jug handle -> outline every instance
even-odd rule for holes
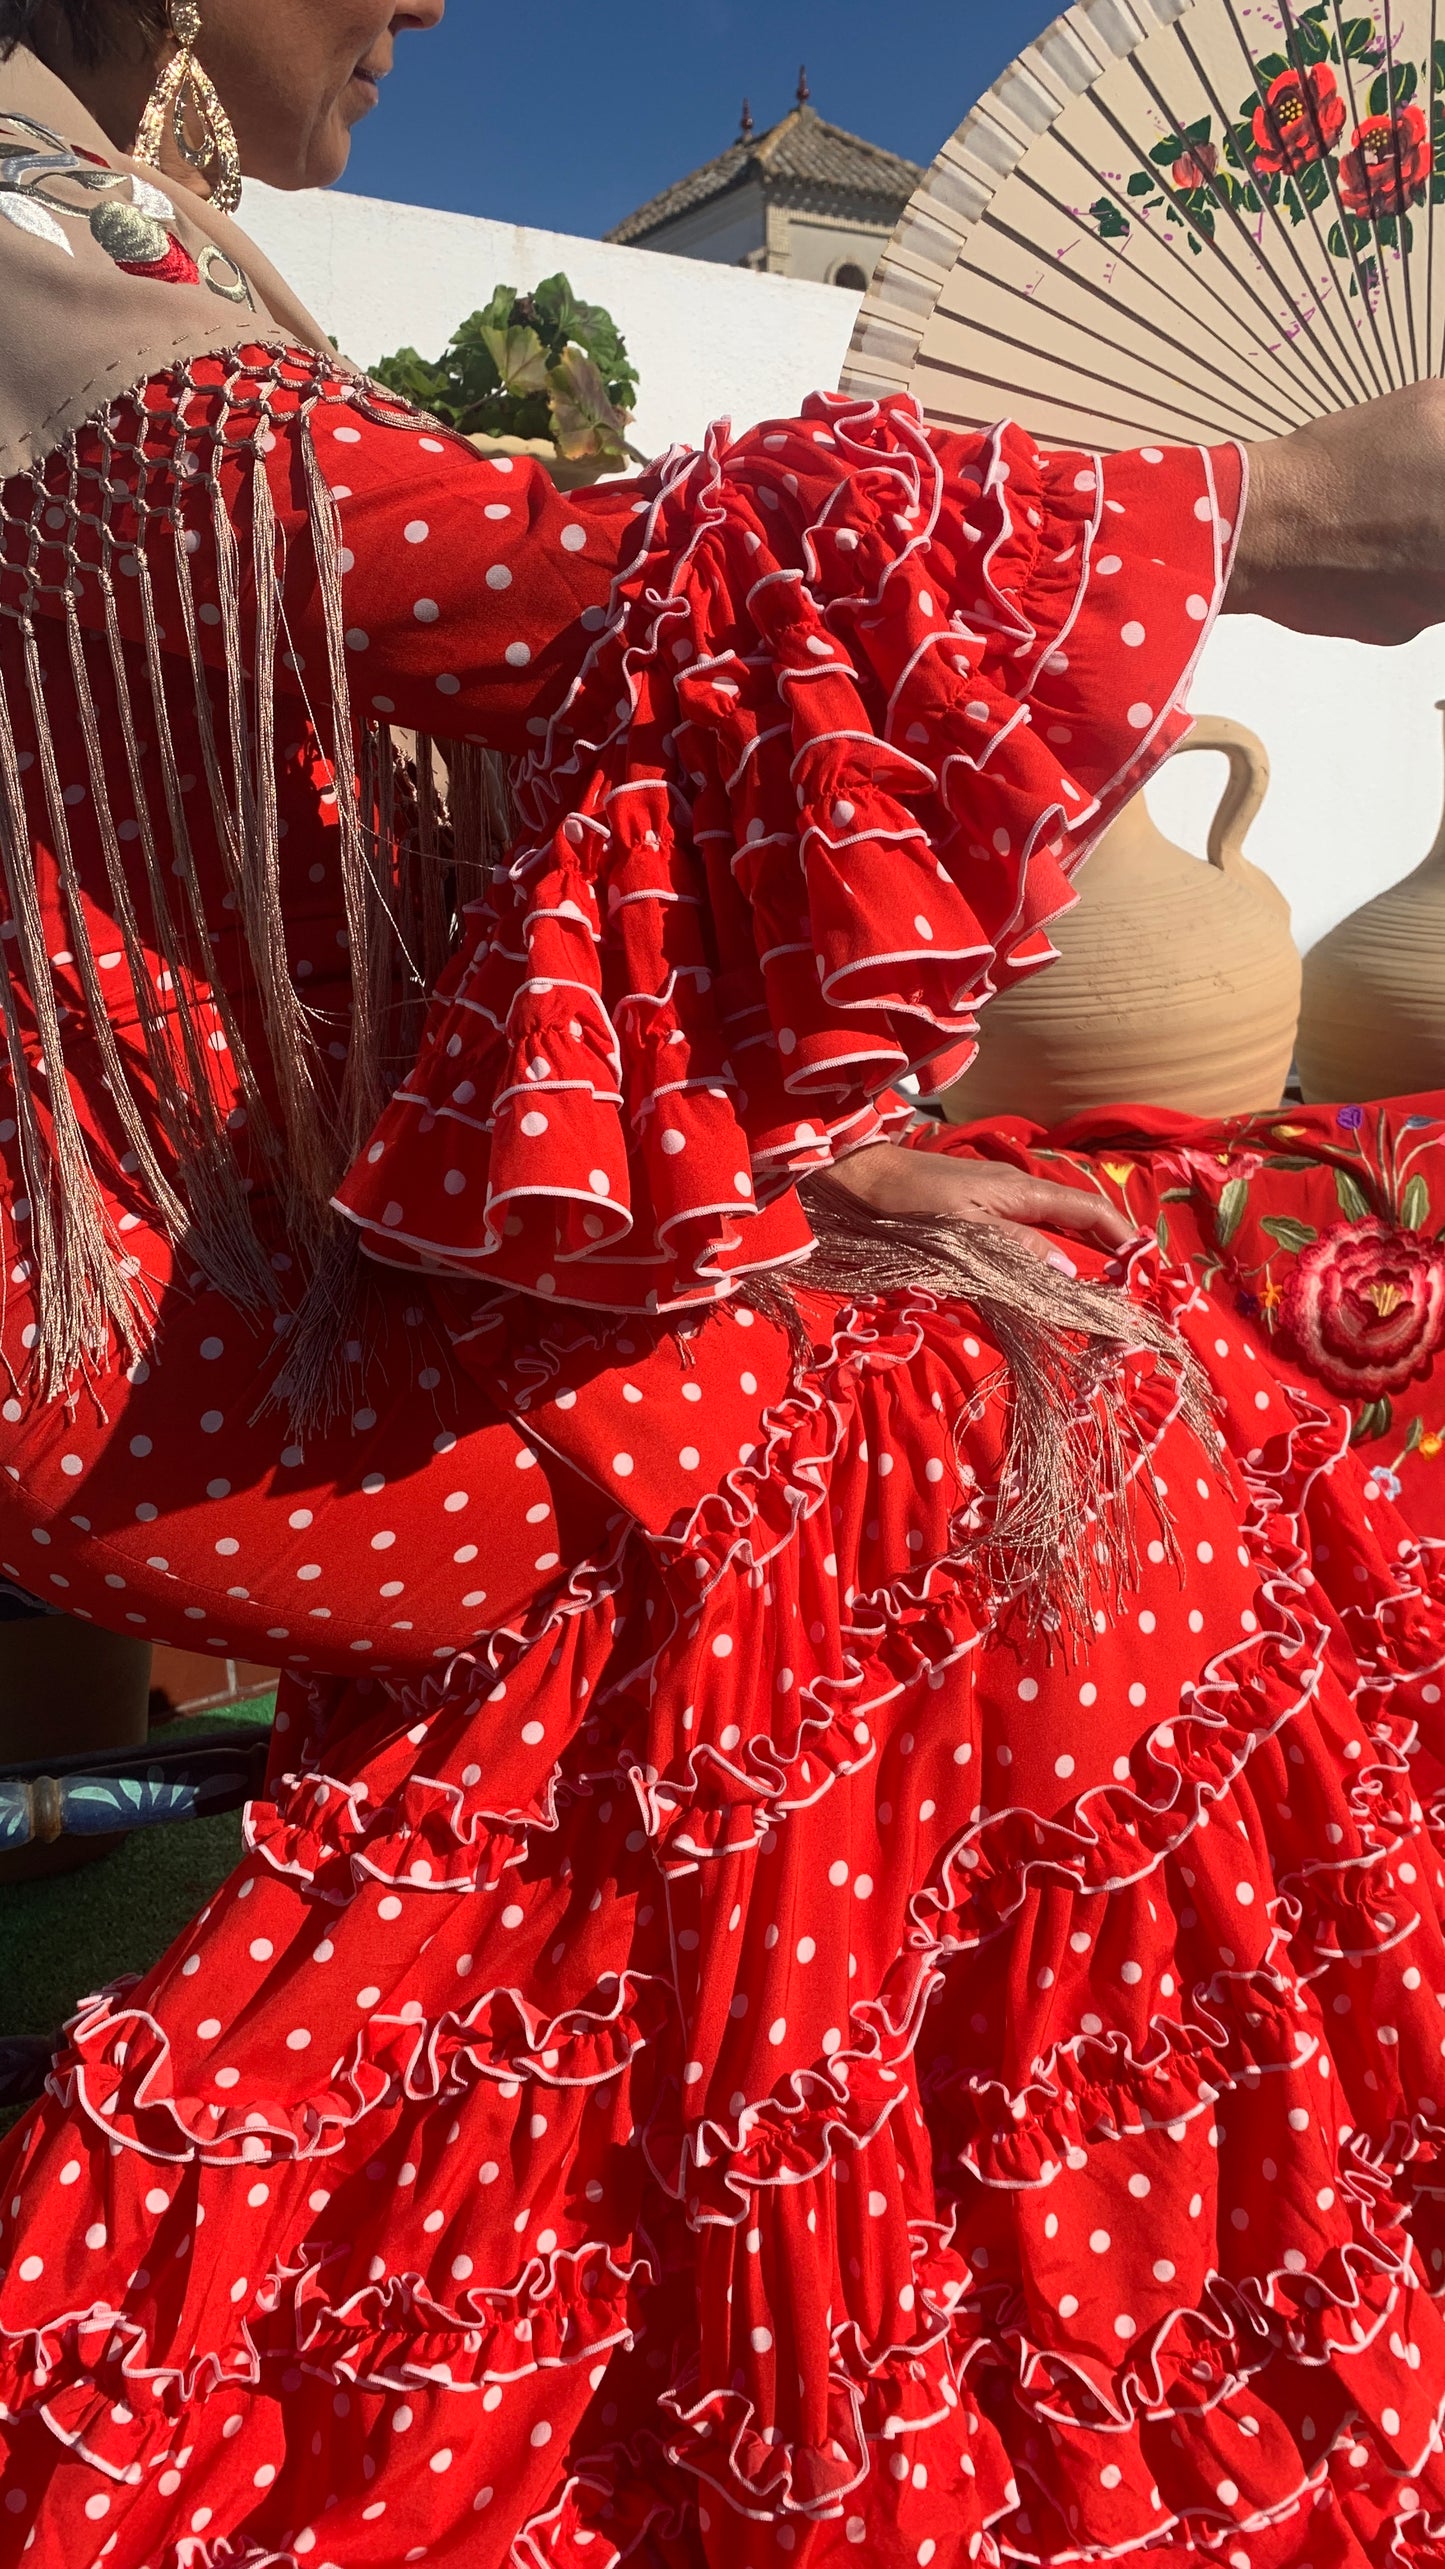
[[[1244,840],[1261,807],[1270,783],[1270,760],[1263,741],[1247,727],[1226,717],[1201,715],[1173,755],[1204,749],[1224,753],[1230,767],[1225,789],[1209,829],[1208,861],[1225,875],[1237,874],[1243,859]]]

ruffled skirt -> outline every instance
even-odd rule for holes
[[[996,1357],[965,1310],[926,1298],[846,1312],[714,1499],[662,1533],[618,1514],[613,1551],[565,1574],[532,1615],[423,1682],[287,1680],[268,1797],[249,1811],[245,1863],[155,1971],[80,2008],[43,2104],[5,2148],[0,2390],[8,2416],[0,2514],[8,2557],[129,2569],[376,2569],[419,2560],[576,2569],[1057,2562],[1193,2553],[1253,2569],[1360,2569],[1445,2555],[1442,1831],[1444,1602],[1432,1554],[1365,1483],[1341,1408],[1275,1376],[1239,1323],[1178,1277],[1182,1325],[1221,1397],[1222,1449],[1206,1453],[1148,1360],[1127,1364],[1114,1395],[1137,1440],[1131,1493],[1138,1572],[1081,1644],[989,1585],[974,1542],[998,1481],[1003,1417]],[[697,1340],[699,1379],[737,1361],[736,1321],[721,1316]]]

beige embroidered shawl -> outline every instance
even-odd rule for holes
[[[97,122],[58,78],[22,47],[0,69],[0,293],[5,342],[0,368],[0,480],[45,460],[62,438],[127,389],[187,358],[227,352],[244,336],[333,353],[326,335],[239,226],[196,197],[171,191],[154,171],[115,153]],[[168,233],[180,241],[200,271],[199,283],[165,286],[120,264],[164,258]]]

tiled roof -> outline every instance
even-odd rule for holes
[[[725,153],[662,192],[611,230],[606,237],[613,242],[636,243],[682,214],[723,195],[754,175],[760,179],[764,190],[797,184],[823,187],[853,196],[867,196],[900,210],[924,175],[918,165],[823,121],[809,105],[801,105],[759,137],[739,140]]]

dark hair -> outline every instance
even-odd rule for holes
[[[0,60],[6,59],[18,44],[35,45],[46,21],[63,26],[77,60],[95,65],[115,49],[124,21],[136,36],[160,36],[166,23],[166,0],[0,0]]]

